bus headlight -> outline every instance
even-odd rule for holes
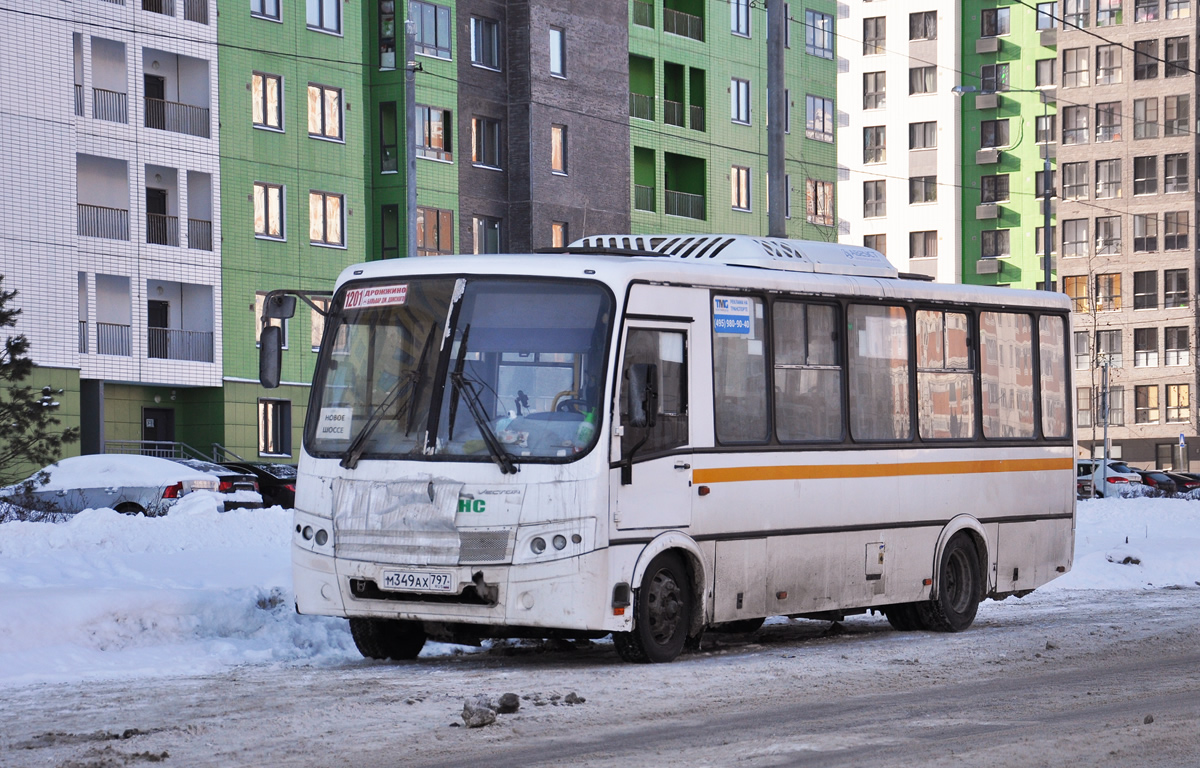
[[[536,537],[531,540],[530,546],[531,550],[535,555],[539,555],[545,551],[546,547],[546,541],[541,537]]]
[[[563,550],[566,546],[566,539],[562,534],[554,536],[552,541],[554,549],[559,550]]]

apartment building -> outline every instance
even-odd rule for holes
[[[1103,437],[1101,368],[1109,367],[1108,428],[1112,455],[1141,466],[1180,467],[1175,446],[1186,443],[1189,465],[1200,459],[1192,394],[1196,389],[1196,361],[1192,352],[1196,339],[1196,189],[1197,9],[1190,0],[1136,0],[1132,2],[1066,3],[1059,6],[1063,22],[1057,31],[1060,67],[1061,146],[1058,151],[1060,198],[1058,210],[1063,290],[1075,300],[1075,366],[1078,439],[1082,449],[1100,455]]]

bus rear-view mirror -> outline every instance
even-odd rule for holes
[[[259,374],[261,386],[269,389],[278,387],[280,383],[280,376],[282,357],[282,327],[269,325],[262,328],[260,339],[259,362]]]

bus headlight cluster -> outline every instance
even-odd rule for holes
[[[530,531],[517,534],[520,543],[515,555],[516,562],[543,561],[581,555],[586,548],[592,546],[592,532],[595,524],[594,518],[580,521],[574,521],[541,527],[537,532]]]
[[[530,549],[536,555],[540,555],[546,550],[547,544],[545,538],[539,536],[532,539],[530,543]],[[560,534],[553,536],[551,542],[554,549],[560,551],[566,548],[567,544],[567,538],[563,535]],[[573,534],[571,540],[577,544],[582,541],[582,537],[578,534]]]
[[[298,524],[295,531],[307,542],[312,541],[318,546],[324,546],[328,543],[329,537],[328,531],[323,528],[314,529],[313,525],[306,525],[302,526]]]

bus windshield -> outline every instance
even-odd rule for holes
[[[341,459],[350,468],[361,458],[429,458],[495,462],[511,472],[521,460],[569,460],[591,447],[598,427],[605,355],[612,321],[612,295],[600,284],[579,281],[483,278],[416,278],[347,286],[336,300],[323,340],[305,438],[310,454]]]

